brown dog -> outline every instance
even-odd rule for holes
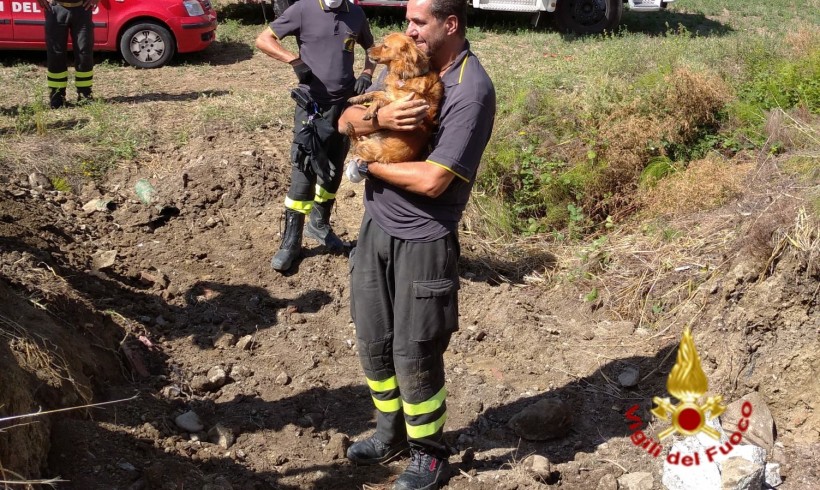
[[[389,103],[412,94],[414,99],[423,99],[427,101],[429,109],[419,128],[411,131],[401,131],[381,130],[359,138],[350,134],[353,144],[353,156],[368,162],[392,163],[416,160],[427,144],[437,123],[436,118],[439,104],[443,94],[443,86],[437,73],[430,70],[429,59],[417,47],[412,39],[404,34],[395,33],[387,36],[382,44],[372,47],[367,55],[376,63],[387,65],[388,73],[383,91],[374,91],[348,99],[353,104],[362,104],[371,102],[363,117],[364,121],[377,117],[378,110]]]

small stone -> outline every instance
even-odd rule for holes
[[[616,480],[620,489],[625,490],[652,490],[654,485],[654,480],[651,474],[647,472],[637,472],[623,475]]]
[[[614,474],[608,473],[601,478],[598,483],[596,490],[618,490],[618,483]]]
[[[97,271],[109,268],[115,264],[117,255],[117,250],[100,251],[94,255],[92,261],[92,268]]]
[[[466,449],[472,446],[474,442],[474,438],[467,434],[461,433],[456,441],[456,445],[461,449]]]
[[[51,182],[47,176],[39,172],[33,172],[28,177],[29,185],[33,188],[41,188],[44,190],[52,190],[53,186]]]
[[[633,387],[637,385],[639,380],[640,374],[638,368],[631,366],[626,366],[621,372],[618,376],[618,381],[621,386],[627,388]]]
[[[233,347],[237,343],[237,339],[235,335],[231,333],[221,333],[218,337],[214,342],[214,347],[222,350],[227,349]]]
[[[177,426],[187,432],[193,433],[201,431],[204,427],[198,415],[193,411],[188,411],[176,417],[175,422]]]
[[[475,335],[475,339],[478,343],[479,342],[483,341],[486,337],[487,334],[484,330],[480,331]]]
[[[252,335],[245,335],[239,339],[236,343],[236,347],[241,350],[248,350],[252,349],[254,343]]]
[[[728,433],[736,432],[738,423],[744,416],[742,412],[744,403],[751,405],[751,414],[748,428],[743,434],[744,441],[761,447],[771,454],[774,446],[774,423],[772,415],[765,401],[758,392],[752,392],[730,404],[720,418],[722,424]]]
[[[135,472],[136,468],[131,464],[127,462],[121,462],[117,464],[119,468],[129,472]]]
[[[155,285],[162,289],[166,288],[169,282],[168,278],[162,273],[158,271],[140,271],[140,282],[146,285],[151,286]]]
[[[208,440],[212,443],[217,445],[224,449],[228,449],[235,443],[235,436],[232,430],[220,424],[217,424],[208,431]]]
[[[220,366],[214,366],[208,371],[207,376],[209,382],[212,390],[217,389],[221,387],[226,383],[227,379],[227,374],[224,369]]]
[[[523,460],[522,464],[535,479],[544,482],[550,477],[550,462],[546,457],[535,454],[529,456]]]
[[[572,424],[572,408],[560,399],[548,398],[539,401],[525,408],[510,419],[507,425],[516,432],[516,434],[525,439],[535,441],[540,441],[562,437],[568,433]]]
[[[291,381],[291,377],[284,372],[280,372],[275,379],[275,383],[279,385],[284,386],[288,385]]]
[[[767,463],[765,467],[765,480],[766,484],[772,487],[776,487],[782,484],[783,482],[780,472],[780,464],[776,463]]]
[[[730,457],[721,464],[721,490],[757,490],[761,488],[765,480],[765,466],[748,460],[741,457]]]
[[[323,450],[326,459],[333,460],[341,459],[345,458],[347,449],[350,443],[349,439],[345,434],[337,433],[332,435],[326,446]]]

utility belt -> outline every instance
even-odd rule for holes
[[[56,0],[51,3],[67,8],[71,8],[84,6],[82,1],[72,2],[67,2]]]

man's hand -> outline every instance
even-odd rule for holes
[[[314,76],[310,67],[306,64],[299,58],[298,58],[290,62],[290,63],[298,79],[301,84],[310,84]]]
[[[37,3],[41,9],[45,12],[51,12],[52,8],[51,9],[51,4],[49,0],[37,0]]]
[[[424,119],[430,106],[423,99],[411,100],[415,94],[411,94],[395,101],[379,109],[378,116],[378,121],[380,126],[391,130],[408,131],[416,129]]]
[[[366,92],[366,91],[372,84],[372,76],[366,73],[362,73],[355,83],[354,90],[357,95],[360,95]]]
[[[83,3],[83,7],[87,10],[92,10],[92,11],[97,7],[98,1],[99,0],[84,0]]]
[[[358,183],[362,181],[366,178],[367,174],[367,162],[362,163],[359,159],[354,158],[349,160],[345,170],[345,174],[349,180],[353,183]]]

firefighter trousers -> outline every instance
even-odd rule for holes
[[[65,90],[68,81],[67,62],[67,40],[70,31],[73,45],[75,62],[75,85],[80,93],[89,93],[93,84],[93,60],[94,28],[92,18],[92,11],[86,10],[83,6],[71,7],[65,7],[57,3],[53,3],[50,11],[45,11],[45,24],[47,55],[47,67],[48,85],[51,90]]]
[[[449,343],[452,332],[458,329],[458,307],[457,303],[459,243],[455,232],[431,242],[414,242],[394,238],[384,231],[365,212],[356,247],[350,257],[351,289],[351,314],[355,324],[360,359],[377,413],[376,437],[389,446],[406,439],[411,446],[441,458],[449,457],[449,452],[443,438],[443,426],[447,418],[444,362],[443,355]]]
[[[292,166],[290,187],[287,194],[285,204],[286,208],[308,214],[311,210],[314,202],[322,203],[334,200],[343,176],[344,161],[350,148],[350,142],[348,137],[338,132],[334,131],[327,140],[321,142],[326,152],[329,165],[333,167],[333,178],[328,181],[323,181],[312,169],[307,155],[302,152],[297,144],[293,143],[291,149],[291,158]],[[319,108],[321,115],[335,126],[345,106],[344,102]],[[308,115],[304,108],[297,106],[295,110],[294,121],[294,134],[298,131],[304,121],[308,120]]]

